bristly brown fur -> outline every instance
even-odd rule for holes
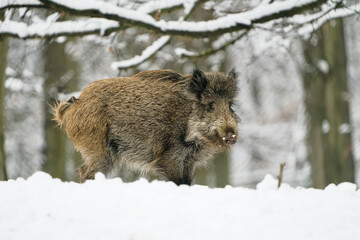
[[[57,122],[60,127],[62,124],[63,114],[64,116],[65,110],[72,104],[64,100],[62,100],[57,102],[56,102],[54,106],[52,107],[53,119],[53,120]]]
[[[87,86],[78,99],[72,98],[67,101],[61,101],[54,106],[54,120],[65,130],[77,149],[82,155],[84,163],[79,170],[80,182],[94,178],[95,173],[99,171],[107,174],[116,165],[126,164],[143,172],[151,172],[163,179],[173,181],[177,184],[190,184],[196,167],[203,165],[217,152],[226,149],[236,141],[238,117],[231,108],[236,92],[236,77],[233,72],[227,76],[222,73],[206,73],[196,70],[191,74],[183,75],[170,70],[143,71],[129,78],[115,78],[96,81]]]

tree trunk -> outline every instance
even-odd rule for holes
[[[44,51],[44,60],[45,58],[44,71],[45,78],[44,85],[44,93],[45,99],[44,103],[45,123],[45,134],[46,146],[44,150],[44,154],[46,158],[43,170],[49,173],[53,177],[59,178],[65,181],[66,145],[66,137],[60,130],[52,119],[51,106],[55,103],[59,89],[61,86],[61,78],[66,72],[66,57],[64,49],[64,44],[59,44],[55,42],[46,44]]]
[[[66,145],[67,138],[64,132],[57,127],[55,121],[52,120],[52,112],[51,105],[53,105],[57,99],[57,94],[60,92],[64,92],[64,90],[73,91],[77,90],[77,74],[76,64],[66,55],[65,48],[66,43],[60,43],[53,42],[47,44],[44,51],[44,57],[45,61],[44,68],[45,79],[44,84],[44,92],[45,100],[44,104],[45,120],[45,131],[46,145],[44,152],[46,159],[43,169],[54,177],[59,178],[63,180],[67,180],[66,167],[67,152]],[[74,153],[75,161],[78,161],[78,154]]]
[[[7,180],[6,165],[5,145],[4,130],[5,132],[4,125],[4,112],[5,104],[4,106],[5,94],[5,78],[6,80],[5,74],[7,63],[8,41],[7,37],[2,39],[0,37],[0,180]],[[0,16],[1,21],[4,17],[2,13]]]
[[[304,56],[306,64],[303,74],[303,79],[306,97],[305,103],[306,107],[308,123],[307,146],[308,144],[308,157],[312,167],[312,174],[313,186],[317,188],[323,188],[331,183],[337,184],[344,181],[354,182],[354,165],[350,127],[349,103],[347,96],[348,91],[347,80],[346,52],[342,20],[337,20],[326,24],[319,30],[314,35],[310,41],[304,43]]]
[[[67,180],[75,181],[79,179],[78,175],[77,170],[80,166],[82,163],[82,159],[81,154],[77,151],[75,149],[73,144],[70,139],[66,136],[66,150],[71,153],[69,155],[68,153],[67,161],[71,160],[72,162],[72,166],[74,166],[74,168],[70,169],[68,167],[68,172],[66,172],[66,176]],[[66,67],[67,71],[72,73],[72,77],[71,78],[65,85],[66,91],[70,93],[75,92],[79,90],[79,77],[78,62],[75,61],[69,58],[69,56],[66,56],[66,62],[67,66]],[[62,130],[61,131],[64,133]]]
[[[214,165],[216,180],[216,187],[224,187],[229,184],[229,152],[224,151],[224,152],[221,153],[217,155],[216,159],[214,161]]]
[[[202,185],[208,185],[207,177],[208,173],[208,168],[203,167],[201,168],[200,168],[195,171],[195,175],[193,183],[195,184]]]

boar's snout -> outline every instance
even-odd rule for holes
[[[237,139],[237,135],[236,135],[234,130],[232,129],[227,129],[226,134],[226,136],[224,137],[222,137],[222,139],[227,145],[231,145],[236,143]]]

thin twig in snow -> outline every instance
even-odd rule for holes
[[[280,166],[280,171],[278,177],[277,175],[278,183],[278,188],[280,187],[282,182],[283,176],[283,170],[286,164],[287,163],[281,163]]]

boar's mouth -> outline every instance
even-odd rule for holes
[[[235,134],[227,134],[227,136],[221,136],[220,134],[216,132],[214,138],[213,136],[213,141],[222,146],[226,148],[227,149],[229,149],[231,145],[235,144],[237,140],[237,135]]]
[[[237,136],[234,134],[230,135],[232,136],[226,137],[222,137],[223,143],[224,141],[226,145],[231,145],[235,144],[237,140]]]

